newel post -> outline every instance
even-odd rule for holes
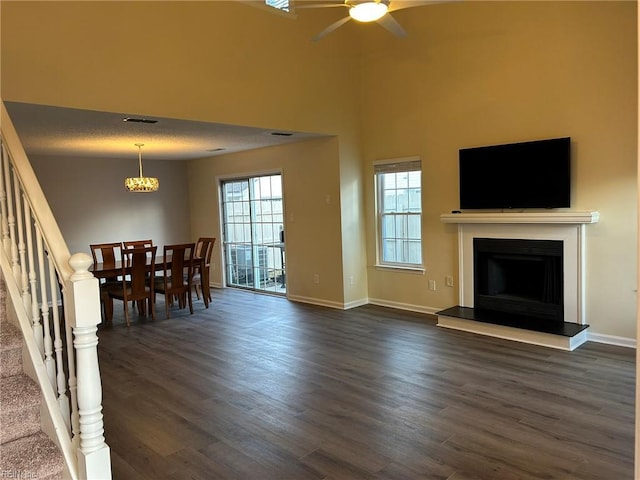
[[[111,480],[110,449],[105,442],[102,409],[102,392],[97,350],[98,338],[96,334],[98,325],[101,320],[98,280],[87,270],[92,263],[92,259],[87,253],[78,253],[71,256],[69,263],[74,272],[71,276],[67,316],[73,332],[76,364],[77,386],[77,399],[80,429],[80,440],[77,454],[79,474],[80,479],[95,480]]]

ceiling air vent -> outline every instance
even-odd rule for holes
[[[271,132],[271,135],[276,136],[284,136],[286,137],[294,135],[292,134],[294,133],[282,132]]]
[[[226,150],[226,148],[220,147],[216,148],[205,150],[208,152],[218,152]]]
[[[159,121],[155,120],[140,118],[126,117],[122,119],[125,122],[143,123],[150,124],[154,124],[158,122]]]

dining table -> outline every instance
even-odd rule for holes
[[[90,266],[89,270],[97,279],[112,278],[122,274],[122,264],[120,260],[118,260],[113,264],[105,266],[103,262],[99,262]],[[156,256],[155,261],[155,272],[163,271],[165,263],[163,256]],[[194,257],[192,261],[194,267],[198,267],[203,268],[205,259],[203,257]],[[167,267],[171,267],[171,258],[170,255],[167,259]],[[130,267],[125,266],[125,273],[130,273]]]
[[[89,270],[97,279],[110,279],[116,277],[121,276],[123,271],[121,260],[116,260],[114,263],[106,265],[102,262],[95,263],[90,266]],[[108,325],[112,323],[113,315],[113,298],[105,298],[105,323]],[[157,255],[154,262],[156,272],[163,272],[165,267],[165,257],[161,255]],[[194,257],[192,261],[194,268],[199,267],[203,272],[205,267],[205,257]],[[167,268],[171,268],[171,257],[168,255],[166,263]],[[125,274],[130,273],[130,268],[125,263]],[[149,263],[149,270],[151,270],[151,266]]]

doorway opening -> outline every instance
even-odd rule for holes
[[[280,174],[266,175],[222,181],[222,210],[226,282],[227,286],[267,292],[282,295],[286,295],[284,219],[283,208],[282,179]]]

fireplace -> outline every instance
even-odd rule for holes
[[[548,320],[564,322],[563,301],[563,241],[552,240],[506,239],[500,238],[473,238],[474,260],[474,304],[476,309],[503,312]]]
[[[445,224],[457,224],[458,240],[458,305],[438,312],[438,326],[568,350],[572,350],[587,340],[587,325],[585,309],[586,236],[584,227],[599,221],[599,213],[595,211],[547,211],[541,212],[483,212],[442,214],[440,218]]]

